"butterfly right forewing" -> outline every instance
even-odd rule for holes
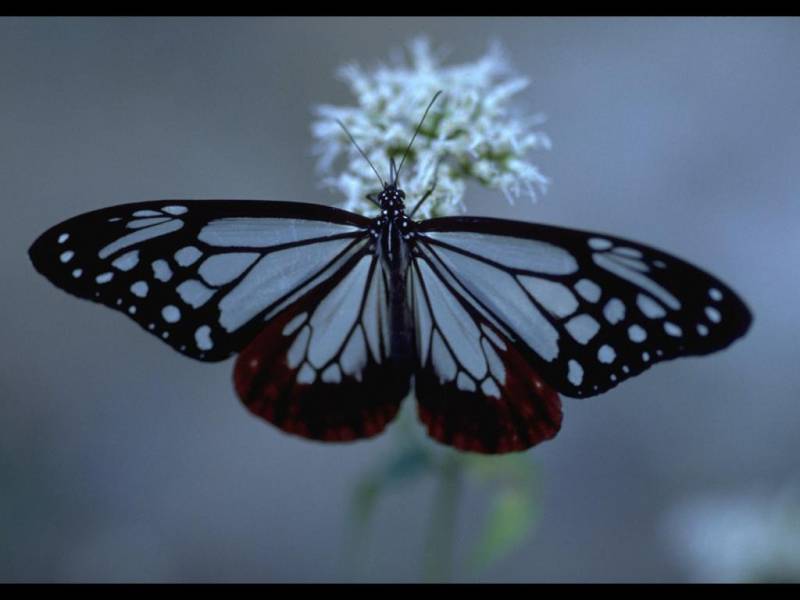
[[[746,306],[730,288],[711,275],[675,257],[645,245],[607,235],[557,227],[487,218],[449,217],[422,222],[415,242],[418,256],[433,265],[452,280],[455,293],[497,325],[526,357],[547,383],[562,394],[583,397],[599,394],[661,361],[682,356],[707,354],[724,348],[746,332],[752,319]]]

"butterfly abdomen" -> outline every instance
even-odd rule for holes
[[[405,193],[393,186],[389,186],[377,197],[381,204],[381,215],[374,220],[372,225],[373,237],[376,241],[375,250],[380,262],[381,270],[388,291],[390,315],[390,344],[392,361],[400,372],[410,371],[413,363],[415,346],[413,316],[407,299],[408,275],[411,263],[411,241],[413,237],[413,223],[405,213],[403,200]]]

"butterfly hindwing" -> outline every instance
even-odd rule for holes
[[[381,432],[397,413],[400,403],[408,392],[411,373],[407,365],[393,361],[390,355],[390,313],[385,277],[376,257],[364,250],[351,258],[334,274],[279,313],[239,355],[234,372],[235,387],[241,399],[250,411],[286,431],[312,439],[342,441],[370,437]]]
[[[410,293],[416,325],[418,365],[415,375],[415,387],[420,419],[427,427],[429,434],[439,441],[462,450],[485,453],[498,453],[523,450],[554,436],[559,430],[562,416],[560,400],[556,392],[545,383],[531,364],[502,331],[453,287],[451,278],[427,258],[423,256],[418,258],[412,268]]]
[[[569,396],[584,397],[601,393],[658,362],[680,356],[705,354],[724,348],[746,332],[752,318],[740,299],[722,282],[686,262],[649,247],[611,236],[555,227],[488,218],[448,217],[421,222],[416,240],[417,255],[446,275],[458,296],[495,325],[524,356],[545,381],[556,390]]]
[[[35,268],[59,287],[72,294],[101,303],[126,314],[146,330],[187,356],[206,361],[224,360],[245,346],[262,328],[265,320],[271,318],[294,296],[314,285],[334,260],[357,251],[366,244],[367,218],[320,205],[280,202],[221,200],[166,200],[116,206],[80,215],[51,228],[36,240],[29,252]]]

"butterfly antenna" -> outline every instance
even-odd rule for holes
[[[434,96],[427,107],[419,123],[413,136],[406,149],[399,166],[395,172],[395,176],[393,181],[393,185],[397,185],[400,171],[402,168],[408,154],[422,126],[429,111],[438,97],[443,93],[440,89]]]
[[[381,184],[384,189],[386,185],[379,173],[364,151],[362,149],[357,143],[352,135],[346,127],[341,120],[337,119],[336,121],[346,134],[352,143],[368,163],[376,175]]]

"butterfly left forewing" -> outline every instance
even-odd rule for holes
[[[751,320],[749,311],[731,289],[709,274],[677,258],[644,245],[606,235],[490,218],[452,217],[422,222],[416,242],[418,254],[448,273],[469,303],[495,321],[551,387],[566,395],[584,397],[599,394],[661,361],[681,356],[706,354],[724,348],[746,332]]]
[[[51,228],[36,240],[29,252],[36,269],[64,291],[117,309],[170,346],[192,358],[210,361],[223,360],[242,348],[287,301],[330,271],[330,264],[361,249],[366,243],[368,219],[336,209],[310,204],[259,201],[211,200],[198,201],[166,200],[116,206],[80,215]]]

